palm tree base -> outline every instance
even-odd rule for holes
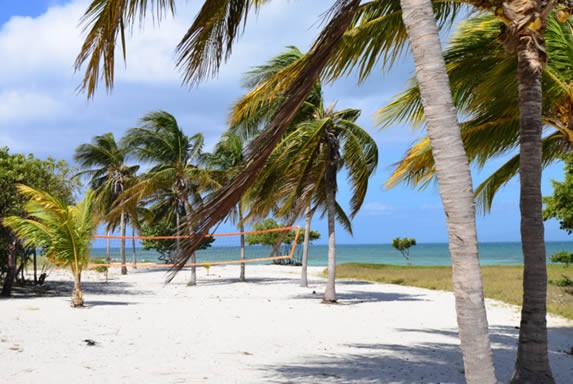
[[[81,291],[74,289],[73,294],[72,292],[72,297],[71,302],[72,300],[71,306],[75,308],[78,307],[83,307],[84,302],[83,300]]]
[[[552,376],[547,374],[547,372],[534,372],[530,370],[523,368],[525,369],[518,369],[514,371],[513,376],[510,382],[512,384],[528,384],[532,383],[539,384],[555,384],[555,381]]]
[[[121,268],[121,274],[123,275],[127,275],[127,267],[123,266]]]

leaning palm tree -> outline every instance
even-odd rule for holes
[[[191,137],[186,136],[179,126],[174,116],[164,111],[159,111],[148,114],[142,118],[140,127],[130,129],[121,142],[139,161],[151,163],[151,168],[142,176],[142,180],[126,190],[122,198],[125,204],[131,204],[144,200],[157,206],[172,206],[179,224],[180,212],[184,212],[184,226],[189,234],[194,234],[194,207],[201,203],[203,193],[218,186],[218,182],[212,178],[209,171],[200,167],[203,160],[202,148],[203,144],[203,134],[196,134]],[[196,285],[196,269],[193,265],[190,285]],[[195,256],[194,251],[190,256],[195,264]]]
[[[4,219],[2,224],[12,229],[17,236],[21,238],[25,247],[41,248],[48,260],[60,266],[70,267],[74,277],[74,288],[72,294],[72,307],[83,306],[83,298],[80,284],[82,271],[88,264],[90,253],[92,237],[97,227],[97,217],[94,210],[94,192],[89,190],[82,201],[74,206],[69,205],[61,199],[44,192],[20,184],[18,191],[29,200],[24,207],[27,217],[11,216]]]
[[[451,251],[454,262],[454,288],[458,306],[460,334],[468,382],[495,383],[489,343],[475,237],[474,207],[471,197],[471,180],[451,101],[449,86],[443,65],[431,68],[429,76],[423,77],[427,62],[440,61],[441,53],[439,38],[430,2],[403,1],[403,18],[408,28],[408,35],[400,22],[401,13],[386,4],[396,5],[397,1],[371,1],[361,5],[359,0],[342,0],[335,2],[328,15],[329,19],[306,58],[298,65],[286,72],[275,89],[286,97],[265,130],[251,144],[246,168],[228,184],[217,191],[197,214],[202,219],[188,245],[189,250],[196,249],[211,227],[223,219],[256,179],[257,173],[292,122],[296,111],[301,107],[316,81],[330,62],[338,63],[338,70],[328,71],[335,77],[358,66],[365,77],[376,62],[392,60],[401,51],[394,44],[404,45],[409,35],[420,74],[426,108],[439,107],[431,119],[432,145],[438,154],[436,158],[442,197],[447,215]],[[183,71],[184,83],[193,84],[215,74],[223,61],[228,57],[250,9],[261,7],[265,0],[206,2],[178,47],[179,65]],[[108,89],[113,87],[115,46],[117,35],[121,36],[124,59],[126,54],[124,32],[152,5],[145,1],[93,0],[83,19],[86,30],[86,38],[76,61],[76,70],[87,62],[82,87],[92,98],[101,75]],[[175,0],[162,0],[153,10],[157,19],[162,19],[166,10],[174,11]],[[454,20],[448,5],[457,5],[456,1],[437,2],[441,20]],[[375,29],[363,28],[361,33],[352,27],[371,17],[378,22],[364,23]],[[435,99],[425,94],[433,85],[433,79],[440,79],[434,90],[441,97]],[[441,120],[438,115],[445,105],[448,120]],[[177,267],[181,268],[189,256],[179,259]],[[429,38],[427,43],[417,44],[422,35]],[[425,47],[432,48],[425,58],[423,54]],[[453,148],[453,156],[441,156]],[[349,53],[332,57],[339,51]],[[413,14],[412,10],[424,10]],[[422,19],[424,24],[416,27]]]
[[[77,175],[86,175],[90,177],[90,186],[95,192],[95,200],[97,208],[101,216],[105,217],[117,202],[119,197],[134,178],[139,166],[130,166],[126,164],[126,148],[118,145],[112,133],[108,133],[100,136],[95,136],[90,144],[83,144],[77,147],[74,158],[84,170]],[[126,219],[126,211],[122,209],[119,218],[107,219],[107,228],[108,234],[119,226],[121,239],[120,244],[120,250],[121,274],[127,274],[125,250]],[[109,241],[108,239],[107,254],[109,259]]]

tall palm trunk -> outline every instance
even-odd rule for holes
[[[520,120],[520,188],[521,236],[524,259],[523,298],[517,357],[511,383],[554,383],[548,359],[546,312],[547,281],[546,258],[542,212],[541,178],[542,162],[542,88],[541,79],[544,60],[535,44],[531,41],[522,40],[518,49],[518,68],[517,72],[519,88]]]
[[[420,88],[436,170],[441,198],[445,209],[453,271],[453,281],[458,325],[464,362],[467,383],[486,384],[496,382],[491,353],[478,253],[475,219],[475,210],[471,178],[468,162],[463,145],[442,53],[439,37],[430,0],[401,0],[402,15],[409,37],[416,66],[416,74]]]
[[[336,259],[335,236],[335,219],[337,180],[336,182],[337,164],[339,158],[338,149],[338,143],[334,134],[328,131],[326,139],[328,147],[328,156],[327,169],[325,173],[326,202],[327,208],[328,234],[328,272],[327,283],[323,299],[323,303],[336,303],[335,283],[336,273]]]
[[[185,196],[183,201],[186,217],[186,221],[189,234],[191,236],[193,235],[192,214],[192,209],[189,203],[187,196]],[[189,286],[193,286],[197,284],[196,268],[195,264],[191,268],[191,276],[190,280],[187,285]],[[192,265],[196,263],[196,255],[194,250],[191,255],[191,259]]]
[[[243,217],[241,205],[240,201],[238,204],[239,226],[239,231],[241,232],[240,239],[240,259],[243,260],[245,259],[245,244],[244,225],[242,221]],[[239,279],[240,281],[244,281],[246,280],[245,275],[245,263],[241,263],[240,266],[240,275]]]
[[[120,237],[121,235],[120,242],[120,261],[122,265],[121,270],[121,274],[126,276],[127,272],[126,262],[125,247],[125,239],[126,231],[125,216],[125,212],[122,210],[120,218]]]
[[[305,223],[305,227],[303,249],[302,259],[301,264],[302,264],[301,273],[301,278],[300,287],[308,287],[307,269],[308,263],[308,257],[310,234],[310,228],[312,216],[311,212],[310,205],[306,208],[305,215],[306,216]]]

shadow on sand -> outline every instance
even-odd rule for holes
[[[438,333],[451,338],[453,343],[418,343],[413,346],[404,346],[397,344],[352,344],[344,346],[350,350],[347,354],[328,354],[323,352],[301,356],[297,363],[286,362],[280,366],[261,366],[269,383],[400,383],[409,384],[432,383],[465,383],[462,356],[458,343],[458,333],[454,331],[447,331],[431,329],[400,329],[399,332]],[[509,382],[515,361],[518,330],[514,327],[491,327],[491,336],[494,362],[499,382]],[[559,383],[567,383],[573,373],[573,357],[562,350],[564,339],[573,342],[573,328],[549,328],[550,361],[555,380]]]
[[[11,299],[27,299],[41,297],[70,297],[74,286],[72,281],[56,280],[49,280],[41,285],[36,285],[28,284],[24,286],[14,286]],[[87,281],[81,283],[82,291],[84,294],[111,295],[136,295],[149,293],[149,291],[136,290],[132,289],[130,283],[119,281],[111,280],[107,282]]]

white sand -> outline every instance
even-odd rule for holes
[[[311,268],[311,287],[302,289],[298,284],[300,267],[249,266],[247,270],[248,283],[237,282],[238,266],[212,267],[208,277],[204,268],[199,268],[199,286],[186,287],[189,271],[181,272],[172,284],[163,285],[164,271],[137,270],[121,277],[115,269],[108,284],[96,273],[84,274],[85,309],[70,309],[70,288],[51,297],[13,299],[0,301],[0,380],[6,383],[162,383],[463,383],[463,368],[456,328],[453,294],[400,286],[343,281],[336,282],[340,305],[320,305],[324,282],[318,275],[322,268]],[[488,300],[488,309],[497,375],[501,382],[508,382],[514,364],[519,313],[515,307]],[[573,356],[563,353],[573,347],[573,322],[551,317],[549,321],[550,357],[554,375],[558,383],[569,383],[573,375]],[[71,280],[69,273],[56,272],[48,277],[48,285],[59,279]],[[86,338],[95,341],[95,346],[86,345]]]

